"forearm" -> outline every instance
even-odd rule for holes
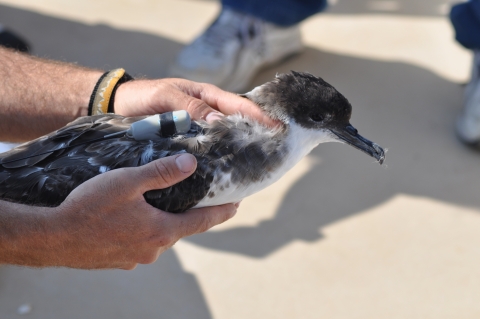
[[[10,264],[30,266],[45,266],[53,262],[51,254],[49,254],[49,245],[51,232],[47,232],[46,228],[52,226],[47,223],[48,212],[54,209],[39,207],[33,207],[2,201],[0,201],[0,264]]]
[[[86,115],[90,96],[96,83],[101,75],[102,71],[84,68],[76,65],[42,59],[5,49],[0,47],[0,140],[18,142],[35,138],[59,128],[78,117]]]

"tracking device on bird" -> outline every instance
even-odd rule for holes
[[[0,165],[7,164],[18,161],[47,154],[85,144],[88,144],[109,138],[125,136],[138,141],[147,140],[155,140],[161,137],[170,137],[176,134],[185,134],[191,129],[191,119],[189,113],[183,110],[180,111],[168,112],[147,117],[139,121],[132,123],[130,128],[126,130],[105,135],[105,136],[75,144],[69,145],[52,150],[8,161],[2,162],[0,160]]]
[[[130,128],[126,133],[127,137],[131,137],[137,140],[154,140],[161,136],[162,137],[169,137],[174,135],[187,133],[190,129],[191,125],[191,120],[188,112],[181,110],[182,111],[177,111],[154,115],[133,123]]]

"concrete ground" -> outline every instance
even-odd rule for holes
[[[134,271],[85,271],[65,269],[29,269],[17,267],[0,267],[0,318],[20,318],[22,311],[33,318],[216,318],[327,318],[332,319],[411,318],[480,318],[480,152],[466,148],[456,140],[453,132],[454,120],[461,107],[463,85],[468,79],[471,56],[454,42],[451,28],[445,15],[450,5],[443,0],[403,1],[337,0],[327,12],[314,16],[302,25],[306,48],[305,52],[277,66],[265,70],[254,79],[252,87],[273,78],[275,73],[291,70],[308,71],[325,78],[349,98],[353,106],[352,124],[366,137],[389,149],[385,168],[373,163],[372,159],[350,147],[339,144],[324,144],[317,148],[278,183],[245,201],[234,219],[206,233],[182,240],[152,265],[140,266]],[[36,55],[107,69],[123,67],[133,74],[161,78],[177,52],[217,14],[220,5],[215,1],[202,0],[0,0],[0,22],[22,34],[32,42]]]

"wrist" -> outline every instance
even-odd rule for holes
[[[85,84],[84,84],[86,93],[82,93],[82,95],[79,99],[78,105],[80,105],[79,109],[77,114],[75,114],[75,118],[78,117],[87,116],[88,114],[88,108],[92,92],[93,92],[96,84],[103,73],[101,71],[97,71],[95,70],[85,75]]]
[[[117,90],[122,84],[133,80],[133,77],[126,73],[124,69],[120,68],[103,73],[98,80],[91,94],[88,105],[88,115],[97,115],[109,113],[115,113],[114,104],[116,92]]]
[[[128,116],[125,112],[125,104],[126,104],[130,89],[132,82],[128,82],[128,83],[123,84],[118,87],[114,98],[114,109],[116,114],[125,115],[123,116]]]
[[[120,85],[117,90],[115,95],[114,104],[115,114],[126,116],[135,116],[156,114],[155,112],[151,113],[146,112],[144,105],[148,105],[149,97],[155,90],[155,88],[151,80],[134,80]]]

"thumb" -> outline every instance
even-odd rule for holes
[[[152,162],[137,168],[135,168],[136,172],[131,178],[132,183],[136,185],[136,189],[143,194],[147,191],[155,189],[162,189],[173,185],[187,178],[195,171],[197,163],[195,157],[190,154],[187,153],[164,158]]]

